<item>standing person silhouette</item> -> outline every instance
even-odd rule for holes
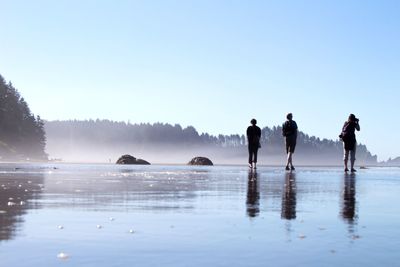
[[[296,145],[297,135],[298,128],[296,123],[293,119],[293,117],[292,113],[288,113],[286,117],[287,119],[285,123],[283,124],[282,129],[282,133],[285,138],[285,139],[287,158],[286,170],[295,170],[295,169],[292,162],[292,157],[295,150]]]
[[[344,171],[347,172],[349,171],[348,167],[349,153],[350,155],[351,172],[357,172],[354,168],[356,149],[357,144],[356,139],[355,130],[360,131],[359,119],[353,114],[350,114],[347,121],[345,122],[340,135],[339,136],[344,143]]]
[[[247,135],[248,147],[249,157],[248,164],[249,162],[249,167],[252,168],[256,169],[257,159],[258,150],[260,146],[261,130],[258,126],[256,126],[257,122],[256,119],[252,119],[251,122],[252,125],[247,128]]]

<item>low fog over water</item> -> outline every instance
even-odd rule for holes
[[[130,154],[135,157],[143,159],[153,163],[176,164],[187,164],[193,157],[200,156],[208,157],[216,164],[245,164],[247,160],[247,142],[244,134],[223,135],[213,136],[206,133],[199,134],[194,127],[183,128],[179,125],[161,124],[127,124],[123,122],[118,122],[95,120],[97,121],[62,121],[46,122],[47,145],[46,150],[50,158],[70,162],[85,162],[114,163],[122,154]],[[342,161],[342,143],[336,140],[321,139],[299,132],[297,146],[295,154],[295,163],[303,165],[340,165]],[[284,163],[286,157],[281,127],[268,128],[262,128],[261,147],[259,154],[259,164],[280,165]],[[369,153],[365,145],[359,145],[357,153],[358,164],[377,164],[377,158]]]

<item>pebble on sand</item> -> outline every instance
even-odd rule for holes
[[[102,225],[97,225],[97,227],[96,225],[97,229],[102,229]]]
[[[306,235],[302,234],[301,233],[298,237],[301,239],[305,239],[306,237]]]
[[[130,228],[129,233],[133,234],[135,232],[133,231],[135,230],[131,229]]]
[[[64,260],[68,259],[69,257],[69,255],[63,252],[62,252],[58,254],[57,253],[57,258]]]
[[[62,230],[60,229],[64,229],[64,226],[60,225],[59,224],[58,229]]]

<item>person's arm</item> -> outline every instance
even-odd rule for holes
[[[283,123],[282,128],[282,135],[285,136],[286,136],[285,127],[286,123]]]
[[[359,123],[356,123],[355,125],[355,129],[358,131],[360,131],[360,127]]]

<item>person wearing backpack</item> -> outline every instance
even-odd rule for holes
[[[249,162],[249,167],[252,168],[256,169],[257,159],[258,150],[260,147],[261,130],[257,125],[256,127],[257,122],[256,119],[252,119],[251,122],[251,126],[248,127],[246,132],[247,136],[248,146],[249,157],[248,164]]]
[[[344,171],[347,172],[349,171],[348,166],[349,154],[350,156],[351,172],[357,172],[354,168],[356,149],[357,145],[355,131],[360,131],[359,119],[353,114],[350,114],[348,119],[344,124],[341,134],[340,133],[339,138],[343,141],[344,145]]]
[[[295,170],[295,169],[292,162],[292,157],[295,150],[296,145],[297,135],[298,128],[296,123],[293,119],[293,115],[292,113],[288,113],[286,117],[287,119],[283,125],[282,128],[282,134],[285,138],[286,151],[287,155],[287,159],[286,170]]]

